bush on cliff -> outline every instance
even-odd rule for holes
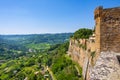
[[[90,36],[91,35],[93,34],[93,31],[90,29],[83,28],[78,30],[74,33],[73,38],[76,39],[88,39]]]
[[[68,57],[67,57],[66,53],[68,49],[69,45],[68,41],[67,43],[61,44],[63,45],[57,46],[59,47],[53,50],[55,51],[50,54],[49,53],[49,57],[52,57],[52,63],[50,67],[53,73],[57,80],[83,80],[82,74],[82,70],[80,71],[80,75],[79,77],[78,72],[75,66],[76,64]]]

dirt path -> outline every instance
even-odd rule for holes
[[[47,69],[49,72],[52,78],[52,80],[57,80],[54,75],[52,71],[51,72],[50,68],[47,67]]]

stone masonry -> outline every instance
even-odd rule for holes
[[[98,7],[95,11],[95,13],[94,11],[95,17],[94,16],[96,24],[95,33],[96,37],[95,39],[96,45],[96,49],[100,50],[100,52],[103,51],[108,51],[108,50],[116,52],[120,52],[120,46],[119,48],[120,44],[120,7],[113,8],[103,9],[103,7]]]

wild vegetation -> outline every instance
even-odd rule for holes
[[[1,61],[0,68],[0,80],[25,80],[23,79],[32,80],[44,80],[47,78],[50,80],[54,79],[53,78],[57,80],[77,80],[82,79],[82,74],[81,76],[82,70],[78,65],[79,71],[76,68],[76,63],[73,62],[66,53],[67,52],[69,43],[68,42],[69,36],[73,34],[69,33],[69,34],[66,33],[64,34],[55,34],[37,35],[20,35],[0,36],[0,56],[0,63]],[[6,61],[3,61],[4,60]]]
[[[52,55],[50,53],[50,56],[52,56],[52,61],[52,65],[50,66],[52,71],[54,74],[57,80],[82,80],[82,70],[79,66],[78,64],[77,66],[76,63],[72,61],[66,53],[68,49],[68,45],[70,44],[67,43],[65,43],[61,45],[56,49],[52,51]],[[76,66],[79,68],[79,72],[76,68]]]
[[[92,36],[93,32],[91,29],[83,28],[78,30],[73,34],[75,35],[71,36],[72,38],[77,39],[88,39],[90,36],[91,34]]]

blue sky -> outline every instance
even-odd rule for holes
[[[94,10],[96,7],[101,5],[102,6],[105,8],[116,7],[120,6],[120,0],[0,0],[0,34],[31,34],[50,33],[58,33],[69,32],[73,32],[80,28],[93,28],[94,26]]]

